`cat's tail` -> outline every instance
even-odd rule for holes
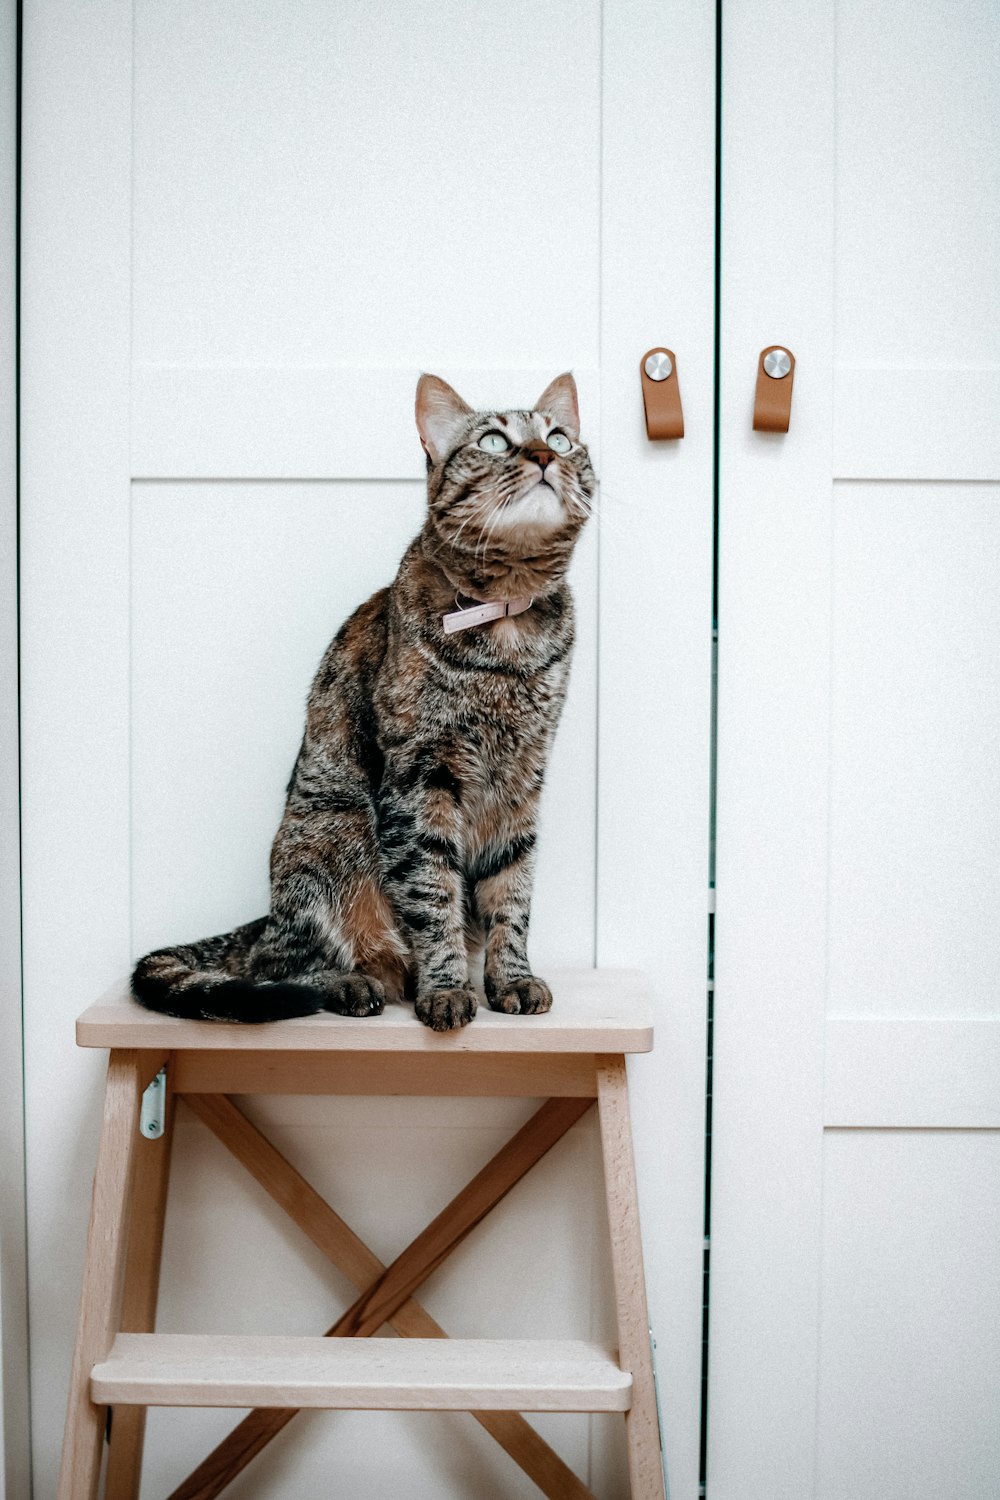
[[[267,918],[260,918],[231,932],[190,944],[158,950],[141,958],[132,975],[132,992],[137,1001],[150,1010],[185,1019],[259,1023],[315,1014],[324,1009],[322,992],[305,984],[288,981],[253,981],[246,977],[249,952],[264,930]]]

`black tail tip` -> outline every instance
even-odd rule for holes
[[[254,983],[237,979],[178,987],[144,970],[141,962],[132,975],[132,993],[137,1002],[150,1010],[176,1018],[245,1024],[261,1024],[317,1014],[324,1009],[320,992],[303,985],[283,982]]]

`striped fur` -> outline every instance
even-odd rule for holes
[[[135,998],[152,1009],[186,1017],[257,1022],[327,1010],[359,1016],[380,1012],[387,998],[413,997],[419,1018],[437,1031],[461,1027],[473,1018],[477,1003],[469,972],[469,944],[485,940],[485,998],[497,1010],[526,1013],[548,1010],[551,992],[531,971],[526,953],[538,806],[548,754],[564,700],[574,635],[572,600],[565,576],[576,539],[590,511],[595,482],[586,449],[579,441],[575,384],[568,373],[553,381],[531,411],[473,412],[443,380],[423,375],[417,390],[417,421],[428,462],[428,510],[424,528],[405,553],[395,580],[360,607],[337,634],[322,661],[309,696],[305,731],[271,856],[270,915],[222,936],[155,952],[139,961],[132,980]],[[527,613],[447,636],[440,619],[462,599],[534,598]],[[499,455],[478,446],[487,433],[499,433],[510,446]]]

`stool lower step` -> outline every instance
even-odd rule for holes
[[[597,1412],[629,1410],[632,1391],[632,1374],[621,1370],[613,1350],[585,1341],[336,1338],[212,1335],[119,1334],[106,1359],[91,1370],[91,1398],[98,1405],[186,1406],[290,1408]]]

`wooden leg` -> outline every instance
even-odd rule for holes
[[[151,1140],[140,1135],[135,1146],[120,1326],[122,1332],[154,1332],[163,1234],[173,1134],[174,1098],[168,1066],[163,1135]],[[113,1409],[104,1496],[106,1500],[138,1500],[146,1416],[145,1407],[121,1405]]]
[[[404,1307],[415,1308],[409,1297],[506,1194],[591,1106],[592,1099],[569,1098],[549,1100],[387,1269],[376,1275],[369,1287],[328,1331],[327,1337],[369,1337],[385,1323],[393,1321]],[[214,1500],[246,1465],[296,1416],[295,1409],[253,1410],[168,1498],[172,1500]],[[190,1095],[187,1101],[214,1129],[225,1113],[216,1098]],[[316,1204],[311,1196],[305,1211],[311,1226],[307,1231],[318,1244]],[[259,1169],[274,1182],[272,1157]],[[524,1444],[525,1457],[538,1456],[535,1444]],[[566,1488],[553,1492],[570,1500],[575,1491]],[[357,1265],[359,1240],[350,1249]],[[297,1185],[293,1193],[303,1199]],[[542,1441],[528,1428],[539,1445]],[[481,1414],[491,1418],[502,1414]]]
[[[632,1407],[626,1415],[626,1435],[632,1500],[665,1500],[665,1492],[646,1298],[625,1059],[621,1054],[598,1058],[597,1074],[599,1115],[614,1277],[621,1367],[633,1373]]]
[[[90,1375],[93,1365],[107,1355],[115,1333],[116,1300],[124,1254],[128,1191],[134,1149],[138,1136],[140,1089],[139,1054],[134,1050],[114,1050],[110,1053],[101,1134],[94,1184],[85,1265],[58,1489],[58,1500],[93,1500],[97,1493],[107,1408],[94,1406],[90,1398]]]

